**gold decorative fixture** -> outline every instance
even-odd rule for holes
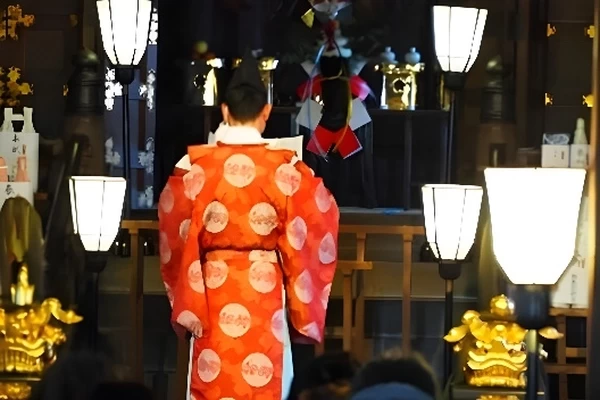
[[[63,85],[63,90],[62,92],[64,97],[66,97],[68,95],[69,89],[68,85],[64,84],[66,85]]]
[[[593,94],[589,94],[587,95],[583,95],[582,97],[583,101],[582,104],[590,108],[593,107],[594,101]]]
[[[0,21],[0,40],[5,40],[7,36],[14,40],[18,40],[17,27],[21,26],[24,27],[29,27],[34,24],[35,18],[33,14],[23,14],[22,6],[18,5],[9,5],[3,13],[2,21]]]
[[[454,350],[463,354],[465,361],[463,368],[467,385],[485,387],[525,388],[525,377],[527,352],[524,346],[524,339],[527,331],[513,321],[514,305],[510,299],[502,294],[493,298],[490,303],[490,312],[484,313],[473,311],[468,311],[463,314],[462,321],[463,325],[453,328],[443,339],[450,343],[455,343]],[[540,335],[548,339],[558,339],[564,336],[554,328],[549,327],[539,330]]]
[[[375,71],[381,72],[383,77],[383,86],[382,97],[380,101],[381,107],[393,110],[414,110],[416,106],[417,87],[418,83],[417,78],[419,73],[425,69],[425,64],[419,63],[415,65],[390,63],[383,63],[375,66]]]
[[[593,25],[589,25],[591,26],[586,27],[584,31],[586,36],[593,39],[595,36],[595,26]]]
[[[555,26],[548,23],[547,26],[547,32],[546,30],[547,37],[550,37],[556,34],[557,32],[557,30]]]
[[[33,94],[33,85],[26,82],[21,82],[21,69],[16,67],[9,67],[7,74],[4,68],[0,68],[0,106],[5,106],[12,107],[20,105],[20,96]]]
[[[38,304],[33,302],[35,287],[29,283],[27,266],[23,263],[19,270],[16,284],[11,285],[12,304],[7,308],[0,308],[0,381],[0,399],[17,400],[30,398],[31,388],[30,383],[23,381],[9,382],[14,379],[15,374],[33,377],[40,377],[44,370],[57,359],[57,347],[66,342],[67,338],[65,332],[54,320],[67,325],[79,323],[83,319],[72,311],[63,310],[60,302],[54,298],[49,298]]]
[[[553,95],[548,93],[545,93],[545,104],[546,106],[553,105]]]

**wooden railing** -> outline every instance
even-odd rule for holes
[[[399,235],[403,248],[402,323],[402,347],[404,354],[411,351],[411,302],[412,250],[414,238],[425,234],[422,226],[380,226],[358,225],[340,225],[340,234],[354,234],[356,241],[356,260],[338,260],[338,270],[342,275],[342,290],[343,312],[342,335],[343,349],[351,353],[359,360],[365,359],[364,340],[365,302],[362,273],[373,268],[373,261],[365,261],[366,240],[368,235]],[[143,328],[144,260],[143,253],[144,237],[140,235],[140,231],[154,231],[158,229],[158,221],[137,221],[127,220],[122,222],[122,229],[127,230],[131,238],[130,291],[131,324],[130,363],[133,378],[143,382]],[[188,342],[180,341],[178,348],[176,398],[184,398],[189,352]],[[319,354],[325,352],[325,347],[323,343],[314,350]],[[356,294],[352,289],[356,281]]]
[[[558,308],[551,308],[550,315],[554,317],[556,321],[556,327],[558,331],[564,334],[563,338],[558,340],[556,350],[556,362],[546,362],[546,371],[550,374],[558,374],[558,395],[559,400],[567,400],[569,397],[568,377],[572,375],[587,375],[587,369],[586,361],[587,353],[587,347],[571,347],[567,345],[567,336],[569,332],[567,322],[568,318],[588,318],[588,309]]]

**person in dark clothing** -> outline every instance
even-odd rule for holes
[[[113,382],[111,383],[103,383],[98,385],[91,399],[92,400],[153,400],[153,393],[147,388],[141,384],[129,382]]]
[[[393,352],[384,355],[381,359],[370,362],[358,373],[353,383],[353,393],[352,400],[435,400],[438,395],[438,387],[436,379],[431,368],[422,357],[416,354],[406,357],[399,356],[398,352]]]
[[[35,388],[30,400],[89,400],[97,386],[102,382],[114,379],[113,371],[106,360],[96,354],[84,352],[77,353],[65,353],[60,355],[56,363],[49,368],[44,375],[42,380]]]
[[[318,396],[327,392],[332,394],[331,399],[336,399],[341,398],[333,396],[333,392],[343,393],[345,387],[349,387],[351,382],[360,366],[349,353],[331,353],[320,356],[311,361],[304,369],[294,376],[288,400],[301,400],[327,398]]]

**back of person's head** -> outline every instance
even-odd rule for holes
[[[437,398],[438,390],[435,376],[431,368],[423,358],[416,354],[403,358],[396,350],[385,354],[379,359],[369,363],[358,373],[353,383],[353,400],[367,400],[371,399],[384,400],[430,400]]]
[[[236,121],[243,124],[256,120],[263,112],[268,103],[267,92],[258,90],[252,86],[248,85],[241,85],[233,88],[229,88],[226,92],[224,101],[228,109],[229,115]]]
[[[137,383],[129,382],[106,382],[98,385],[95,390],[90,400],[152,400],[153,398],[152,392],[145,386]]]
[[[32,395],[31,400],[89,400],[99,382],[114,379],[113,372],[108,363],[105,359],[95,354],[86,352],[78,352],[76,353],[65,353],[60,355],[56,363],[49,367],[45,373],[41,382],[36,387]]]
[[[313,389],[325,387],[331,384],[335,384],[341,387],[351,382],[360,366],[351,356],[349,353],[344,352],[340,353],[328,353],[315,358],[304,368],[295,375],[292,384],[288,400],[293,400],[300,399],[302,393],[309,391]]]
[[[303,391],[299,396],[299,400],[346,400],[350,399],[351,391],[351,385],[349,381],[342,381],[340,382],[332,383]]]

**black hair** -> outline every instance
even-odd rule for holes
[[[339,382],[327,384],[313,389],[310,389],[302,393],[299,400],[346,400],[350,398],[351,394],[351,383],[348,381],[339,381]]]
[[[299,398],[301,393],[305,391],[314,389],[331,384],[351,382],[360,366],[351,356],[349,353],[343,352],[338,353],[328,353],[315,358],[304,368],[295,375],[290,390],[288,400],[295,400]]]
[[[255,120],[261,113],[268,102],[267,94],[266,91],[260,91],[250,85],[240,85],[233,88],[229,88],[226,92],[224,101],[228,108],[232,118],[241,123],[245,123]]]
[[[381,359],[370,362],[358,373],[354,380],[352,389],[353,393],[357,393],[362,390],[377,385],[389,383],[403,383],[414,387],[435,398],[438,393],[438,388],[437,381],[431,368],[421,356],[415,354],[408,357],[387,357],[385,356]]]
[[[107,361],[103,358],[95,354],[87,352],[80,352],[76,353],[66,353],[60,354],[57,362],[48,368],[44,375],[42,380],[35,388],[32,395],[31,400],[86,400],[90,398],[97,385],[105,381],[114,379],[114,375]]]
[[[91,399],[92,400],[153,400],[153,393],[148,388],[141,384],[132,382],[112,382],[110,383],[103,383],[97,386]]]

